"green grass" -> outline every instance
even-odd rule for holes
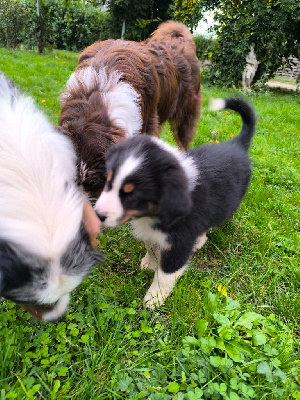
[[[142,244],[132,237],[129,227],[125,226],[114,230],[104,229],[101,234],[102,249],[106,254],[106,263],[95,269],[91,275],[73,294],[66,320],[56,325],[36,322],[14,304],[2,300],[0,319],[0,399],[155,399],[300,399],[299,363],[300,303],[299,289],[300,271],[299,265],[300,225],[300,98],[298,94],[278,91],[249,92],[213,87],[204,82],[202,115],[193,146],[217,140],[225,140],[240,131],[241,119],[232,112],[210,112],[207,107],[209,98],[243,95],[255,106],[258,118],[258,126],[251,150],[254,171],[251,186],[240,208],[232,220],[210,233],[208,242],[191,260],[191,267],[162,307],[153,312],[143,309],[142,299],[152,280],[151,272],[140,270],[139,263],[145,252]],[[76,68],[77,54],[57,51],[44,55],[0,49],[1,69],[26,93],[33,96],[39,106],[56,125],[59,114],[58,98],[68,77]],[[167,126],[163,133],[163,139],[172,142],[172,136]],[[221,294],[219,285],[226,288],[228,298]]]

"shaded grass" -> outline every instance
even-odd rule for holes
[[[288,325],[293,336],[295,349],[299,349],[300,311],[299,281],[300,207],[300,95],[268,90],[264,92],[242,92],[237,90],[211,87],[204,82],[202,117],[192,146],[197,146],[209,141],[226,140],[240,131],[241,119],[232,112],[211,112],[207,108],[209,97],[245,96],[257,110],[258,125],[251,149],[253,161],[253,178],[249,191],[234,218],[209,234],[209,239],[205,247],[191,258],[191,267],[162,307],[154,312],[143,310],[142,299],[152,280],[151,272],[140,270],[139,263],[145,252],[142,244],[133,237],[128,225],[114,230],[104,229],[101,234],[102,249],[106,254],[106,263],[98,267],[73,295],[66,321],[57,325],[45,324],[33,321],[13,304],[3,300],[1,305],[0,326],[0,348],[2,356],[0,363],[0,398],[76,398],[127,398],[127,382],[119,383],[117,377],[126,372],[139,383],[139,376],[161,366],[167,371],[180,370],[176,354],[186,336],[196,334],[195,322],[204,317],[204,305],[207,292],[215,293],[218,285],[225,286],[229,295],[240,302],[244,310],[253,310],[265,315],[273,314]],[[58,98],[69,76],[76,68],[77,54],[58,51],[43,55],[0,49],[1,70],[25,92],[34,97],[39,107],[46,113],[53,123],[57,124],[59,113]],[[174,142],[167,125],[162,135],[165,141]],[[265,398],[264,387],[256,389],[257,398]],[[152,398],[168,398],[167,394]]]

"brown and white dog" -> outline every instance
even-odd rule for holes
[[[148,40],[141,42],[110,40],[97,42],[85,49],[80,56],[76,70],[68,80],[65,90],[60,99],[61,111],[59,123],[63,130],[72,140],[77,151],[78,160],[78,179],[93,203],[98,198],[104,186],[106,178],[105,161],[106,150],[115,143],[143,132],[153,136],[159,136],[163,122],[169,121],[175,138],[180,148],[187,150],[195,132],[196,123],[200,113],[200,70],[193,38],[187,27],[178,22],[170,21],[161,24]]]

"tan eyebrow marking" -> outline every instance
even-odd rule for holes
[[[110,182],[112,179],[113,175],[113,171],[111,169],[108,173],[107,178],[107,182]]]
[[[132,192],[134,190],[135,186],[133,183],[129,183],[125,184],[122,188],[123,192],[128,193]]]

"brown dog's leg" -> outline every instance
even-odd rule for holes
[[[200,114],[201,98],[200,94],[194,94],[191,98],[189,104],[183,104],[180,110],[177,110],[176,115],[174,119],[170,121],[171,128],[175,139],[180,150],[187,151],[189,150],[190,144],[196,134],[197,124]]]
[[[146,123],[144,120],[144,122],[141,133],[148,133],[146,134],[157,137],[160,137],[161,127],[159,123],[159,118],[157,112],[155,112],[151,115],[150,115]]]

